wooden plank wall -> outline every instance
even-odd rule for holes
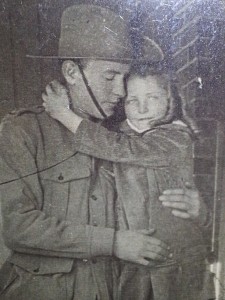
[[[75,4],[88,3],[95,4],[110,8],[122,15],[126,15],[135,10],[136,0],[128,1],[129,2],[118,0],[113,1],[107,0],[66,0],[62,1],[54,0],[23,0],[19,1],[11,0],[0,0],[0,118],[11,109],[30,106],[41,103],[41,93],[48,82],[58,75],[59,67],[55,60],[45,60],[27,58],[26,54],[48,55],[57,54],[61,15],[64,9],[69,6]],[[150,2],[146,0],[142,0],[146,3],[145,10],[152,12],[155,7],[154,1]]]
[[[0,4],[0,119],[6,111],[8,111],[14,107],[14,94],[13,83],[12,58],[12,49],[11,30],[9,22],[8,6],[4,0]]]

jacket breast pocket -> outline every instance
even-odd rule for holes
[[[50,216],[54,216],[61,220],[65,220],[66,219],[69,203],[71,200],[71,189],[73,192],[73,201],[81,201],[80,197],[83,191],[88,191],[88,186],[90,182],[91,170],[88,158],[78,154],[77,155],[41,173],[41,179],[44,197],[44,200],[42,210]]]

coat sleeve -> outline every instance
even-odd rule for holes
[[[124,133],[120,133],[109,131],[100,124],[94,123],[88,120],[83,120],[80,125],[75,135],[75,141],[76,147],[80,152],[102,159],[111,161],[117,163],[126,163],[128,164],[146,167],[161,168],[168,167],[172,165],[176,166],[178,173],[177,171],[176,177],[183,180],[183,184],[187,181],[191,184],[192,188],[195,188],[195,184],[193,180],[193,174],[192,139],[189,132],[184,126],[172,124],[165,126],[159,127],[153,130],[147,132],[141,136],[129,136]],[[203,210],[200,213],[199,220],[199,224],[205,228],[209,226],[211,222],[211,218],[207,218],[208,213],[211,213],[201,198]]]
[[[78,151],[98,158],[107,160],[118,163],[126,163],[150,167],[162,167],[178,163],[186,155],[186,151],[189,151],[192,143],[191,138],[187,130],[181,130],[180,126],[176,125],[152,130],[141,136],[129,136],[124,133],[119,132],[119,133],[110,131],[99,124],[94,123],[87,120],[83,120],[80,125],[75,135],[75,144]]]
[[[112,255],[113,247],[114,229],[97,227],[86,225],[77,226],[71,222],[66,221],[62,221],[53,216],[48,216],[42,211],[43,201],[43,192],[37,173],[36,158],[37,150],[36,140],[32,138],[20,124],[16,124],[9,119],[2,123],[0,134],[0,190],[3,225],[3,237],[6,245],[12,250],[23,253],[62,257],[77,258],[87,258],[100,255]]]

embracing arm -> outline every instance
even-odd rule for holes
[[[75,138],[75,145],[80,152],[103,159],[120,163],[130,163],[148,167],[155,166],[155,167],[160,166],[160,167],[167,166],[171,163],[176,164],[176,161],[180,161],[181,157],[185,156],[187,151],[191,149],[191,139],[188,133],[182,130],[177,130],[176,126],[172,129],[160,128],[154,129],[141,136],[134,136],[130,137],[125,134],[120,132],[118,133],[109,131],[99,124],[93,123],[87,120],[83,120],[76,131]]]
[[[56,81],[54,81],[46,87],[46,94],[41,95],[44,101],[43,105],[48,113],[69,129],[75,136],[74,142],[76,147],[80,152],[99,158],[112,161],[113,162],[118,162],[149,166],[166,166],[171,161],[175,162],[177,156],[179,157],[187,147],[187,143],[190,147],[191,140],[189,134],[183,130],[176,130],[175,134],[174,129],[170,130],[153,130],[142,136],[130,137],[123,133],[117,133],[109,131],[100,124],[95,123],[82,118],[69,109],[69,98],[66,89]]]
[[[55,216],[50,216],[43,212],[43,193],[37,172],[36,157],[37,146],[34,141],[19,124],[14,124],[9,120],[2,125],[0,136],[0,163],[1,169],[0,176],[1,200],[3,223],[3,234],[6,245],[11,249],[18,252],[50,256],[54,256],[76,258],[86,258],[101,255],[112,255],[113,247],[114,229],[96,227],[88,225],[76,225],[71,222],[61,220]]]

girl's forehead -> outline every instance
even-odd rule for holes
[[[167,90],[168,88],[169,83],[168,80],[161,75],[156,74],[154,75],[150,75],[142,76],[138,75],[134,74],[136,75],[131,75],[127,82],[128,88],[133,90],[138,85],[145,87],[145,89],[151,89],[154,87],[160,89]]]

